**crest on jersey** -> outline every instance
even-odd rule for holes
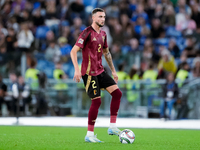
[[[83,44],[84,41],[81,37],[78,42],[78,43]]]
[[[95,37],[94,37],[92,41],[97,41]]]
[[[96,95],[97,94],[97,90],[94,90],[94,95]]]
[[[103,41],[104,43],[105,37],[105,36],[102,36]]]

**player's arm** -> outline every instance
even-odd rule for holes
[[[108,48],[108,47],[104,49],[103,48],[103,53],[106,60],[108,64],[108,65],[110,68],[112,72],[112,74],[116,83],[118,82],[118,77],[114,66],[113,63],[111,54]]]
[[[81,48],[79,46],[75,45],[74,46],[71,51],[70,54],[75,70],[74,77],[73,79],[77,82],[80,82],[81,77],[81,73],[78,65],[77,57],[77,53]]]

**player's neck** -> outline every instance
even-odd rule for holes
[[[99,26],[94,23],[91,24],[93,25],[91,25],[94,30],[98,33],[100,33],[100,29],[101,29]]]

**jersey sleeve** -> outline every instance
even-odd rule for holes
[[[108,47],[107,40],[107,35],[105,33],[105,36],[103,48],[107,48]]]
[[[89,31],[85,30],[82,32],[81,33],[78,38],[75,44],[76,45],[81,48],[83,48],[85,44],[87,38],[88,32]]]

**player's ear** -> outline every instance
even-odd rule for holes
[[[97,14],[93,14],[92,16],[92,20],[94,20],[96,15]]]

